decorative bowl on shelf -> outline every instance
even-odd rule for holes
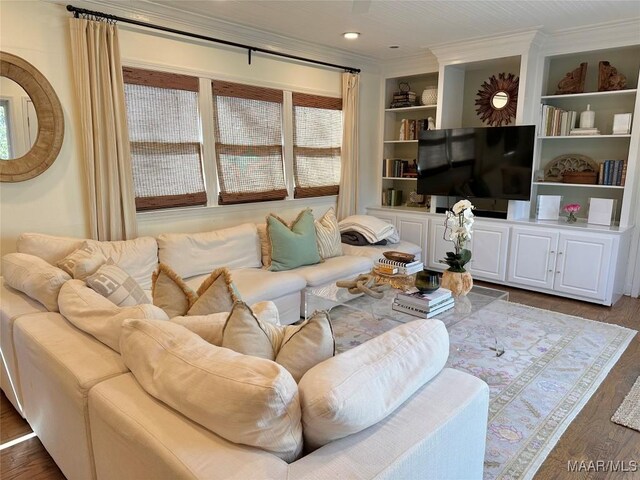
[[[440,288],[440,278],[438,272],[424,269],[416,274],[415,283],[415,287],[422,293],[431,293]]]
[[[403,263],[410,263],[415,259],[415,255],[402,252],[394,251],[386,251],[388,252],[383,252],[383,256],[389,260],[398,262]]]

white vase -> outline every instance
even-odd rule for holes
[[[593,128],[595,124],[595,112],[590,109],[590,105],[591,104],[587,105],[587,109],[580,114],[580,128]]]
[[[421,100],[423,105],[433,105],[437,104],[437,87],[426,87],[423,91],[421,96]]]

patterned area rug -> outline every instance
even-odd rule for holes
[[[568,426],[586,403],[624,351],[636,332],[630,329],[498,300],[449,329],[451,348],[447,366],[468,372],[484,380],[490,387],[490,401],[484,479],[519,480],[532,478],[534,474]],[[377,320],[366,314],[338,307],[331,314],[338,351],[344,351],[388,330],[398,324],[390,320]],[[496,349],[504,348],[504,354],[496,356]]]
[[[621,405],[617,410],[611,419],[614,423],[640,431],[640,377],[638,377],[634,384]]]

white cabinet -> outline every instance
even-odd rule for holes
[[[423,218],[396,216],[396,226],[401,240],[407,241],[420,246],[422,250],[422,254],[421,258],[424,259],[424,256],[427,251],[427,246],[428,218]]]
[[[375,211],[373,212],[368,212],[369,214],[387,222],[395,226],[396,226],[396,216],[393,214],[384,212],[384,213],[379,211]]]
[[[559,292],[592,300],[605,300],[607,293],[607,283],[610,271],[614,241],[612,237],[580,233],[557,232],[549,229],[514,227],[511,236],[511,249],[508,279],[509,283]]]
[[[500,225],[484,224],[476,220],[473,226],[472,238],[470,248],[472,252],[472,257],[469,268],[470,273],[476,278],[491,281],[505,281],[506,277],[507,254],[508,250],[509,234],[509,227]]]
[[[445,226],[444,225],[444,217],[440,218],[433,218],[429,220],[429,239],[425,263],[430,269],[443,270],[447,268],[446,264],[439,262],[446,257],[446,252],[455,250],[452,242],[444,239]]]

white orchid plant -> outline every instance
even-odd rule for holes
[[[446,211],[444,239],[454,243],[455,252],[446,252],[446,258],[440,261],[449,265],[449,271],[456,272],[465,272],[464,266],[471,260],[471,251],[465,248],[467,243],[471,238],[472,230],[472,226],[474,222],[474,216],[472,210],[475,208],[469,200],[460,200],[453,206],[452,211]]]

